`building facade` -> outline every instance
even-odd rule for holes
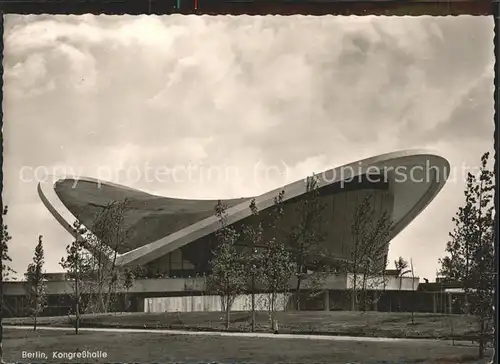
[[[218,200],[189,200],[158,196],[124,186],[87,177],[57,177],[52,180],[39,182],[38,192],[42,202],[62,226],[76,238],[81,238],[73,228],[73,223],[78,220],[91,230],[96,216],[107,203],[128,199],[128,204],[124,216],[124,228],[130,231],[126,241],[116,249],[116,264],[121,267],[142,267],[148,280],[138,280],[133,289],[134,293],[142,299],[152,295],[185,295],[187,291],[202,292],[202,287],[187,289],[188,282],[211,273],[209,265],[213,250],[217,243],[215,235],[220,226],[213,212]],[[321,229],[325,237],[324,243],[332,259],[349,260],[352,252],[353,236],[351,232],[356,208],[369,196],[375,220],[385,215],[391,217],[392,225],[383,253],[375,259],[387,260],[389,242],[416,218],[442,189],[449,174],[449,164],[444,158],[427,151],[400,151],[366,159],[318,173],[318,190],[323,208]],[[289,230],[299,222],[297,206],[307,193],[304,180],[300,180],[259,196],[224,200],[227,210],[228,222],[238,230],[244,225],[257,223],[250,210],[249,203],[253,198],[260,212],[259,217],[264,223],[278,193],[284,191],[284,216],[282,230]],[[68,281],[50,282],[52,294],[66,294],[71,285]],[[331,286],[326,283],[325,289],[344,290],[349,287],[338,282]],[[7,295],[19,290],[13,287],[6,290]],[[95,240],[101,239],[96,233]]]

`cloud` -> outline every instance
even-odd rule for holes
[[[295,17],[75,16],[7,16],[5,21],[4,80],[4,151],[5,201],[11,205],[10,228],[15,241],[26,248],[11,247],[15,267],[24,267],[29,259],[25,248],[34,249],[39,233],[47,237],[48,270],[58,269],[57,264],[70,238],[42,206],[36,192],[36,181],[20,183],[20,173],[28,167],[45,173],[64,167],[72,173],[95,176],[108,169],[112,180],[151,192],[174,197],[225,198],[255,195],[314,172],[394,150],[424,147],[435,149],[455,166],[477,165],[481,153],[492,148],[493,114],[493,23],[489,17]],[[453,213],[461,202],[463,182],[449,183],[431,206],[391,244],[391,257],[413,257],[418,271],[430,278],[444,249]],[[200,172],[196,180],[182,183],[144,178],[146,165],[158,171],[189,166],[195,166],[200,171],[212,169],[232,171],[227,178],[208,178]],[[138,168],[143,178],[133,178],[126,172]],[[266,176],[261,169],[272,171]]]

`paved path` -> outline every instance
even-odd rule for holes
[[[439,342],[443,344],[453,345],[449,340],[402,338],[361,337],[349,336],[306,335],[300,334],[279,334],[257,333],[218,332],[170,330],[162,329],[137,329],[115,328],[80,328],[79,331],[96,332],[134,333],[150,333],[155,334],[178,335],[210,336],[233,337],[261,338],[278,339],[299,339],[314,340],[337,341],[363,342],[398,343],[421,343],[425,342],[434,343]],[[68,327],[60,327],[38,326],[36,330],[70,331],[74,331],[74,328]],[[4,329],[33,330],[31,326],[4,325]]]

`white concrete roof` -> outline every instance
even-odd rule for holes
[[[394,223],[389,239],[392,239],[404,229],[419,213],[423,211],[443,187],[449,175],[450,167],[447,160],[430,151],[422,150],[405,150],[381,155],[359,161],[325,171],[317,175],[319,179],[319,188],[332,184],[348,180],[361,175],[373,173],[377,169],[386,172],[394,197],[394,205],[392,219]],[[219,227],[219,222],[215,216],[209,217],[153,242],[122,254],[118,254],[117,264],[121,266],[132,265],[142,265],[216,231]],[[59,179],[53,177],[52,181],[43,181],[38,184],[38,192],[42,202],[63,227],[73,235],[72,223],[78,219],[66,207],[55,192],[55,184]],[[275,197],[281,190],[285,190],[284,201],[289,200],[306,192],[306,185],[303,179],[256,197],[255,201],[258,209],[263,210],[273,205]],[[230,225],[251,215],[247,200],[227,210]],[[136,191],[128,187],[89,177],[74,177],[64,176],[65,178],[91,182]],[[420,170],[426,175],[415,176],[415,170]]]

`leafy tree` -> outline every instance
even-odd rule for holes
[[[318,177],[315,174],[306,178],[306,192],[302,198],[297,202],[298,206],[296,212],[298,220],[290,233],[289,238],[292,257],[295,266],[296,284],[296,308],[300,311],[300,305],[301,287],[304,280],[308,278],[308,266],[316,260],[321,260],[327,255],[323,243],[325,239],[325,235],[322,230],[322,214],[325,207],[321,202],[321,197],[319,191]]]
[[[359,299],[361,298],[362,308],[365,310],[368,302],[367,293],[368,289],[373,288],[372,285],[379,286],[385,278],[384,272],[386,267],[385,255],[392,225],[392,221],[388,213],[383,213],[378,219],[371,202],[371,196],[367,196],[356,208],[352,225],[351,226],[351,231],[353,238],[353,242],[346,268],[351,277],[351,310],[356,311],[360,305]]]
[[[257,284],[261,281],[262,275],[262,253],[259,249],[263,243],[263,233],[264,231],[262,221],[259,220],[259,212],[254,199],[252,199],[249,206],[252,214],[253,221],[249,224],[243,226],[243,237],[244,243],[247,248],[245,258],[246,271],[249,273],[250,281],[251,307],[251,327],[253,333],[255,331],[256,315],[256,292]]]
[[[90,229],[88,229],[79,223],[79,227],[81,239],[80,244],[85,257],[86,263],[89,267],[89,273],[85,285],[89,299],[87,307],[92,313],[109,312],[111,302],[115,295],[119,286],[123,285],[124,278],[123,273],[116,264],[119,250],[128,241],[129,235],[129,231],[125,221],[126,214],[129,204],[129,200],[125,199],[121,201],[113,201],[103,206],[101,210],[97,213]]]
[[[75,319],[75,334],[79,334],[80,314],[82,310],[82,299],[83,295],[91,290],[92,280],[93,270],[90,262],[90,258],[86,249],[86,241],[80,237],[86,230],[79,221],[74,221],[73,228],[76,233],[76,238],[71,244],[66,247],[67,256],[62,258],[60,264],[67,272],[68,276],[73,282],[73,291]]]
[[[1,219],[2,217],[0,236],[0,362],[4,363],[3,362],[3,319],[3,281],[10,277],[10,274],[15,274],[16,272],[8,265],[12,261],[8,253],[8,243],[12,238],[8,232],[8,227],[4,220],[8,212],[8,207],[4,205],[2,212]],[[1,201],[1,195],[0,198]]]
[[[34,254],[33,262],[28,265],[26,276],[26,292],[31,314],[34,320],[34,331],[37,327],[37,319],[40,313],[42,313],[45,308],[47,303],[46,286],[44,279],[43,267],[44,265],[44,253],[42,240],[42,236],[40,235]]]
[[[245,270],[245,262],[244,257],[237,249],[235,245],[239,238],[239,235],[233,227],[228,224],[227,207],[219,200],[215,208],[215,214],[220,223],[220,227],[216,234],[218,244],[213,253],[213,257],[210,262],[211,274],[207,280],[207,285],[208,289],[221,297],[223,309],[226,313],[225,318],[226,329],[229,329],[231,308],[237,295],[244,291],[247,283],[247,273]]]
[[[447,255],[440,261],[442,268],[440,273],[447,279],[457,281],[462,284],[466,297],[466,309],[468,313],[476,317],[479,329],[479,357],[483,359],[486,345],[491,338],[494,310],[494,294],[496,275],[494,252],[494,209],[493,192],[495,187],[494,174],[488,167],[489,152],[481,156],[481,165],[478,176],[468,173],[464,195],[465,199],[464,206],[460,207],[453,220],[455,227],[446,246]]]
[[[0,251],[1,258],[2,268],[1,266],[2,279],[5,280],[10,279],[12,274],[16,274],[17,272],[11,268],[9,264],[12,260],[8,253],[8,245],[11,238],[8,232],[8,227],[3,221],[8,212],[8,206],[5,206],[2,213],[2,227],[0,239],[0,247],[1,253]]]
[[[294,271],[293,258],[281,233],[280,225],[283,219],[283,207],[284,191],[281,191],[274,199],[274,205],[270,210],[269,223],[269,232],[262,255],[261,261],[262,267],[262,279],[265,289],[268,294],[268,309],[273,329],[273,332],[277,330],[276,324],[277,324],[275,312],[277,300],[279,293],[283,293],[285,297],[289,287],[289,283]]]
[[[123,278],[120,273],[119,267],[116,264],[118,253],[128,240],[130,233],[125,220],[127,210],[130,202],[127,198],[121,201],[113,201],[105,205],[96,216],[90,230],[85,230],[83,234],[85,238],[86,247],[92,254],[91,263],[94,274],[93,276],[94,282],[92,295],[98,302],[91,301],[93,312],[108,312],[112,298],[115,294],[118,287],[122,282]]]

